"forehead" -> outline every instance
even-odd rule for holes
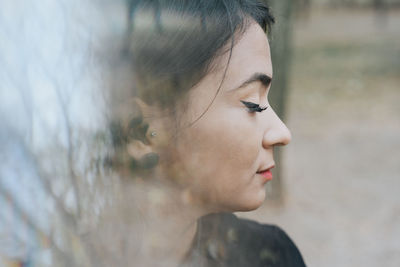
[[[231,58],[229,59],[229,52],[225,53],[216,63],[216,76],[218,76],[222,79],[226,66],[229,60],[229,64],[223,85],[223,88],[227,90],[237,87],[255,73],[262,73],[272,77],[272,66],[269,43],[266,35],[259,25],[253,22],[247,29],[241,37],[237,40],[232,52]]]
[[[226,104],[227,96],[224,92],[228,93],[237,88],[256,73],[260,73],[272,77],[272,67],[269,44],[266,35],[259,25],[255,23],[250,25],[242,35],[238,37],[233,48],[231,57],[229,59],[229,48],[231,44],[227,44],[224,51],[228,51],[221,56],[215,59],[207,75],[188,92],[188,99],[191,107],[190,111],[185,113],[189,121],[196,119],[205,111],[210,115],[210,110],[219,109],[221,101]],[[229,61],[228,69],[226,67]]]

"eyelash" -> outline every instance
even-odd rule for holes
[[[261,112],[267,109],[269,107],[262,108],[257,104],[250,102],[243,101],[241,100],[242,103],[247,107],[249,112],[252,113],[257,112]]]

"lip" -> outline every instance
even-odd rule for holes
[[[260,171],[257,171],[257,174],[261,175],[262,177],[268,181],[269,181],[273,179],[273,175],[272,174],[271,169],[275,167],[274,165],[273,165],[269,167]]]
[[[275,164],[273,164],[268,167],[261,169],[258,171],[257,172],[257,173],[261,173],[265,172],[269,170],[269,171],[275,167]]]
[[[258,172],[256,173],[260,175],[268,181],[272,180],[273,179],[272,172],[269,170],[267,170],[262,172]]]

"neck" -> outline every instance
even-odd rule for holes
[[[170,262],[174,266],[181,262],[189,250],[193,241],[196,231],[198,218],[208,213],[199,205],[196,205],[192,200],[190,193],[186,190],[179,189],[169,183],[160,181],[153,181],[149,182],[144,182],[135,185],[135,191],[141,199],[136,203],[145,203],[141,208],[141,220],[143,220],[145,226],[142,235],[142,246],[143,256],[152,259],[156,262]]]

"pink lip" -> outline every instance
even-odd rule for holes
[[[257,173],[259,174],[268,181],[271,180],[272,180],[273,177],[271,172],[269,168],[268,170],[260,172]]]

